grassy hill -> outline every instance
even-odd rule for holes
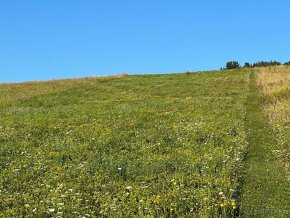
[[[221,71],[184,74],[152,75],[139,75],[52,81],[0,85],[0,215],[6,217],[212,217],[263,216],[271,215],[267,209],[271,209],[272,214],[287,218],[290,208],[288,195],[284,192],[289,190],[289,95],[290,67],[250,69],[248,70]],[[270,143],[267,155],[271,154],[270,166],[275,166],[272,170],[279,171],[279,191],[275,190],[273,201],[263,203],[254,201],[263,190],[256,189],[257,184],[252,183],[255,174],[260,179],[260,174],[252,170],[253,158],[260,154],[259,141],[270,132],[271,137],[264,140],[270,141],[274,138],[275,146]],[[256,139],[251,135],[251,128],[257,130],[265,126],[269,130]],[[256,113],[264,121],[255,129],[256,122],[252,122]],[[269,174],[264,181],[268,182],[278,175]],[[252,106],[248,105],[255,101],[261,102]],[[262,164],[266,159],[258,157]]]

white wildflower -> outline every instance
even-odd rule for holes
[[[54,208],[50,208],[49,207],[48,212],[52,213],[56,210]]]

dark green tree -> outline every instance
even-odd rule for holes
[[[281,63],[277,61],[259,61],[261,62],[257,62],[253,64],[253,67],[262,67],[273,66],[277,66],[281,65]]]
[[[245,68],[250,68],[251,66],[251,64],[247,62],[245,62],[244,67]]]
[[[238,61],[230,61],[226,63],[226,67],[227,71],[229,69],[239,69],[241,67]]]

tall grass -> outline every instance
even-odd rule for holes
[[[265,113],[268,115],[269,119],[278,141],[280,147],[281,148],[272,152],[281,160],[281,164],[283,164],[288,174],[289,180],[290,178],[290,118],[290,66],[281,66],[279,67],[269,67],[265,68],[257,69],[257,77],[258,83],[261,89],[262,89],[264,102],[263,104]]]

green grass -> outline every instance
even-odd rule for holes
[[[0,112],[0,165],[1,169],[0,180],[0,213],[5,217],[23,216],[28,217],[72,216],[145,217],[205,217],[232,216],[235,212],[236,190],[238,186],[243,156],[246,145],[244,125],[245,106],[248,83],[248,74],[243,72],[210,72],[191,74],[128,76],[116,79],[60,81],[44,83],[33,83],[13,85],[1,85],[0,91],[5,94]]]
[[[252,73],[242,71],[222,71],[186,74],[126,76],[103,78],[91,78],[33,83],[7,84],[0,84],[0,217],[238,217],[239,215],[247,217],[282,217],[287,214],[287,183],[277,161],[270,155],[276,144],[259,104],[260,97]]]
[[[290,190],[290,186],[283,168],[276,158],[273,152],[278,149],[278,145],[267,122],[262,110],[260,92],[256,84],[254,73],[252,73],[250,79],[250,91],[247,102],[247,109],[246,124],[248,132],[247,135],[247,140],[250,145],[246,156],[246,160],[243,190],[241,198],[241,215],[244,217],[290,217],[290,200],[289,196]]]

